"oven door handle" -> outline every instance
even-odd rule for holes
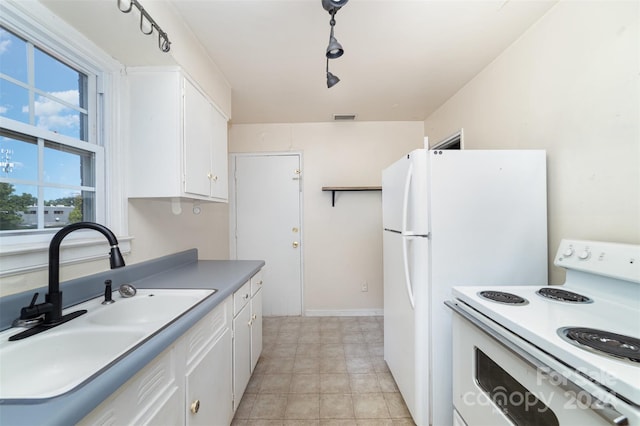
[[[597,414],[612,425],[621,426],[625,426],[629,425],[627,417],[618,411],[610,404],[604,402],[568,378],[564,376],[547,365],[534,356],[528,353],[495,331],[489,328],[479,320],[464,310],[454,301],[444,301],[445,305],[501,344],[515,355],[538,371],[554,379],[552,382],[565,391],[573,395],[577,400],[586,405]],[[558,377],[562,377],[562,380],[554,380]]]

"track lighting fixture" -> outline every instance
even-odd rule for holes
[[[329,61],[327,57],[327,66],[326,70],[327,80],[327,87],[330,88],[332,87],[340,81],[340,79],[329,71],[328,68],[328,63]]]
[[[329,42],[326,51],[327,64],[326,65],[327,85],[328,89],[332,87],[340,81],[340,79],[329,71],[329,59],[335,59],[340,57],[343,55],[344,51],[341,44],[337,40],[334,35],[335,15],[341,7],[345,5],[349,0],[321,0],[323,8],[331,15],[330,26],[331,26]]]
[[[334,36],[335,16],[336,11],[333,10],[330,12],[332,17],[330,23],[331,27],[330,34],[329,44],[327,48],[326,53],[327,58],[331,59],[335,59],[341,57],[344,51],[341,45]]]

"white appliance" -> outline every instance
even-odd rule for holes
[[[566,269],[566,282],[561,286],[473,287],[457,287],[453,289],[454,300],[446,302],[455,312],[453,334],[454,369],[453,400],[459,425],[623,425],[640,426],[640,245],[632,245],[590,241],[562,240],[553,264]]]
[[[452,425],[451,375],[451,311],[444,306],[454,285],[534,283],[544,286],[547,282],[546,159],[545,151],[419,150],[410,153],[384,170],[382,175],[384,284],[384,357],[417,426]]]

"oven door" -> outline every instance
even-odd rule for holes
[[[628,415],[601,401],[611,402],[607,395],[593,391],[586,379],[580,380],[575,377],[567,378],[563,366],[534,347],[523,348],[523,344],[530,345],[520,339],[517,346],[503,335],[509,331],[502,330],[502,334],[494,329],[495,323],[483,317],[461,303],[446,302],[456,313],[453,318],[453,401],[455,408],[467,426],[482,425],[519,425],[528,426],[577,425],[636,425],[635,421],[630,423]],[[622,403],[617,401],[616,408]]]

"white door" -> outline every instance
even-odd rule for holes
[[[232,155],[235,172],[235,208],[233,212],[235,220],[235,259],[264,260],[263,277],[263,312],[265,316],[282,315],[289,316],[302,315],[302,293],[301,272],[302,268],[301,229],[301,207],[300,154],[285,154],[257,155]]]

